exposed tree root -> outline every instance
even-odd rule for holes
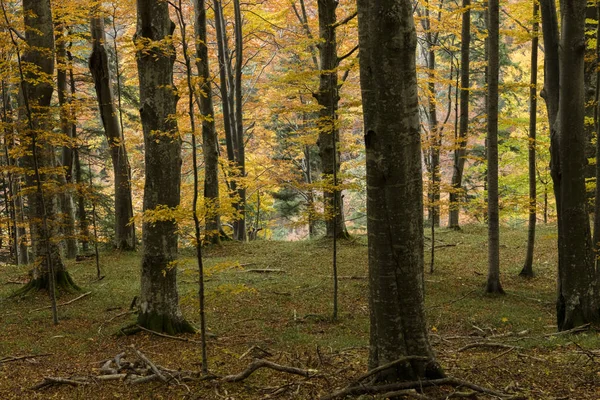
[[[480,393],[486,394],[500,398],[510,398],[515,400],[519,398],[508,394],[499,392],[483,387],[474,384],[457,378],[448,377],[439,379],[415,381],[400,382],[378,385],[370,385],[350,386],[321,398],[321,400],[328,400],[347,397],[345,396],[356,396],[369,394],[376,395],[388,393],[435,386],[446,386],[464,387]]]
[[[24,286],[15,292],[9,297],[16,298],[24,297],[43,290],[49,290],[49,274],[44,274],[39,277],[31,280]],[[57,272],[55,278],[56,284],[55,286],[57,293],[69,293],[80,292],[81,288],[77,286],[68,272],[64,270]]]
[[[140,313],[138,316],[137,326],[156,332],[165,333],[169,335],[173,335],[181,333],[196,333],[196,329],[186,320],[183,318],[179,318],[163,314],[159,314],[154,312],[150,313],[146,312],[147,313]]]

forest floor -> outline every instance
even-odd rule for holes
[[[19,300],[4,299],[28,278],[26,267],[0,266],[0,331],[0,399],[268,399],[315,399],[348,385],[365,370],[368,356],[367,249],[364,237],[339,243],[340,311],[339,322],[330,322],[332,304],[331,241],[226,243],[223,247],[206,249],[208,330],[213,334],[208,343],[209,369],[217,375],[236,374],[247,367],[255,352],[278,364],[317,370],[309,379],[263,368],[240,383],[201,381],[165,384],[156,381],[134,385],[113,381],[81,386],[58,385],[39,390],[30,390],[46,377],[97,376],[103,363],[134,345],[155,363],[166,368],[200,371],[201,354],[198,335],[186,335],[187,343],[142,332],[131,336],[116,336],[120,328],[135,322],[135,315],[126,312],[139,289],[139,254],[104,253],[100,259],[105,279],[96,282],[94,261],[68,263],[70,272],[83,291],[93,293],[59,309],[60,324],[54,327],[49,309],[36,310],[49,304],[47,295],[40,294]],[[428,328],[438,358],[447,374],[499,391],[532,399],[600,399],[600,334],[592,331],[571,335],[556,335],[554,298],[556,285],[556,238],[554,226],[541,226],[538,231],[534,267],[536,277],[527,280],[518,276],[525,253],[526,228],[503,228],[501,235],[502,282],[506,296],[484,295],[487,262],[486,227],[468,225],[460,233],[441,229],[437,232],[435,273],[425,272]],[[184,315],[191,321],[197,322],[197,269],[191,252],[179,264],[180,301]],[[450,398],[456,389],[445,387],[425,391],[432,398]],[[5,356],[42,355],[31,359],[1,361]],[[247,271],[254,269],[278,269],[284,272],[259,273]],[[80,294],[66,294],[58,302],[66,302]],[[458,389],[463,398],[468,390]]]

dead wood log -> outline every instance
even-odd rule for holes
[[[138,350],[132,345],[131,347],[140,359],[150,367],[154,373],[161,381],[166,382],[167,382],[167,378],[166,378],[152,361],[148,358],[140,351]]]
[[[57,307],[60,307],[68,305],[73,303],[74,302],[86,297],[90,295],[93,292],[89,292],[85,293],[69,301],[63,303],[57,304]],[[41,311],[41,310],[50,309],[51,307],[50,305],[43,307],[42,307],[28,311],[30,312]]]
[[[289,366],[285,366],[266,360],[262,359],[258,359],[253,361],[247,368],[247,369],[238,374],[230,375],[223,377],[220,381],[227,382],[239,382],[244,380],[247,378],[257,370],[262,368],[266,368],[275,370],[281,372],[303,376],[308,378],[312,375],[316,374],[317,370],[307,370]]]

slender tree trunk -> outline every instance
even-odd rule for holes
[[[382,371],[375,379],[389,381],[443,377],[443,372],[437,363],[428,340],[424,310],[423,245],[423,194],[416,68],[416,49],[417,39],[412,13],[412,2],[408,0],[358,0],[360,58],[360,75],[364,114],[367,176],[370,301],[370,368],[377,367],[407,355],[426,356],[431,362],[410,362]]]
[[[585,176],[586,160],[585,156],[586,138],[584,122],[585,112],[584,73],[586,0],[561,1],[561,36],[559,60],[560,82],[570,82],[560,86],[558,121],[560,173],[561,178],[560,185],[561,203],[558,215],[559,227],[562,231],[559,235],[559,246],[562,251],[562,261],[559,265],[557,311],[557,323],[560,330],[567,330],[585,323],[596,323],[600,321],[600,310],[597,289],[597,281],[587,209],[587,197],[585,185]]]
[[[63,146],[62,156],[62,164],[65,169],[63,174],[59,174],[58,178],[63,188],[59,196],[59,202],[62,214],[61,223],[61,229],[64,236],[64,240],[66,247],[65,257],[68,259],[76,258],[78,249],[75,233],[75,222],[73,198],[71,187],[68,181],[68,175],[72,169],[72,165],[68,163],[73,161],[70,156],[72,144],[70,142],[67,146]],[[65,43],[64,30],[63,25],[58,23],[56,37],[57,67],[57,85],[58,97],[60,108],[60,122],[61,130],[65,137],[71,138],[72,129],[70,125],[74,124],[74,116],[71,110],[71,98],[67,83],[68,60]]]
[[[245,162],[245,145],[243,121],[242,77],[243,73],[243,47],[242,24],[242,14],[240,4],[240,0],[233,0],[234,10],[234,18],[235,22],[234,26],[235,46],[235,67],[234,71],[235,75],[234,89],[235,119],[235,127],[237,147],[236,152],[236,166],[238,170],[239,177],[246,177]],[[238,217],[234,222],[234,236],[236,240],[242,241],[246,241],[246,190],[245,185],[237,183],[237,192],[238,200],[235,204],[238,213]]]
[[[531,69],[530,90],[529,141],[528,145],[529,149],[528,155],[529,187],[529,206],[528,210],[529,214],[528,234],[527,251],[524,265],[520,273],[521,276],[531,277],[534,275],[533,270],[533,258],[537,217],[537,196],[536,192],[537,188],[536,169],[536,136],[537,114],[537,72],[538,60],[539,4],[534,1],[533,8],[533,19],[531,53]]]
[[[488,104],[487,149],[488,219],[488,275],[486,292],[504,294],[500,281],[499,235],[498,172],[498,102],[499,94],[498,90],[499,70],[499,0],[488,0],[488,38],[489,42],[488,65]]]
[[[139,325],[155,331],[173,333],[193,331],[192,327],[183,317],[179,307],[179,300],[177,288],[177,267],[178,245],[177,224],[173,215],[169,215],[180,203],[181,161],[181,140],[177,131],[177,123],[174,117],[178,99],[173,82],[173,66],[175,59],[175,49],[170,41],[166,42],[172,35],[175,27],[169,16],[168,3],[160,0],[137,0],[137,29],[134,39],[137,49],[137,60],[140,89],[141,116],[145,146],[145,162],[146,176],[144,190],[144,212],[162,210],[168,214],[159,220],[146,220],[143,224],[143,248],[141,282],[140,311],[138,317]]]
[[[452,183],[452,189],[449,195],[449,227],[452,229],[460,229],[459,223],[460,205],[459,198],[461,197],[462,185],[462,179],[465,163],[467,139],[469,124],[469,120],[470,56],[470,43],[471,39],[470,26],[471,22],[470,14],[471,0],[463,0],[462,4],[464,9],[462,17],[461,51],[460,118],[458,136],[456,139],[456,148],[454,152]]]
[[[218,138],[215,125],[207,42],[206,0],[195,0],[194,4],[195,14],[196,58],[196,65],[200,79],[201,94],[199,96],[199,105],[202,123],[203,153],[205,170],[204,189],[204,200],[206,211],[205,239],[210,243],[220,244],[220,235],[221,227],[219,205],[218,153]]]
[[[119,121],[119,115],[115,106],[108,60],[108,54],[105,46],[106,38],[103,16],[99,14],[99,10],[95,10],[90,23],[92,39],[92,51],[89,61],[89,68],[94,81],[95,89],[102,123],[110,150],[114,173],[115,209],[115,244],[117,249],[126,251],[135,250],[135,227],[133,222],[131,185],[129,164],[127,158],[127,153]]]
[[[339,152],[339,130],[337,113],[339,100],[338,87],[338,76],[337,69],[338,65],[336,27],[336,9],[339,1],[333,0],[318,0],[318,6],[320,41],[319,49],[320,69],[320,82],[318,92],[314,95],[320,107],[318,123],[319,133],[318,141],[319,153],[322,163],[323,176],[326,187],[323,194],[324,198],[326,221],[326,236],[331,237],[335,234],[340,238],[347,238],[348,234],[344,221],[342,195],[341,191],[336,188],[332,189],[334,170],[337,175],[340,171]]]
[[[600,140],[596,140],[596,187],[595,191],[594,216],[593,245],[595,252],[595,261],[597,274],[600,274],[600,160]],[[596,138],[600,137],[600,86],[597,86],[596,89],[596,110],[595,114],[596,134]],[[600,23],[597,23],[596,39],[600,41]],[[600,2],[597,3],[597,15],[596,20],[600,22]],[[596,72],[596,79],[597,85],[600,83],[600,67]],[[600,46],[596,46],[596,54],[597,60],[600,60]]]
[[[90,250],[89,245],[90,237],[89,223],[85,206],[86,190],[85,192],[86,183],[83,177],[83,171],[81,165],[81,160],[80,149],[76,148],[74,152],[74,172],[75,180],[78,192],[77,201],[77,213],[80,236],[80,240],[83,252],[87,254]]]

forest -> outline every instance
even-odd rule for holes
[[[600,177],[600,0],[0,0],[0,397],[4,399],[457,399],[599,399],[600,382]]]

